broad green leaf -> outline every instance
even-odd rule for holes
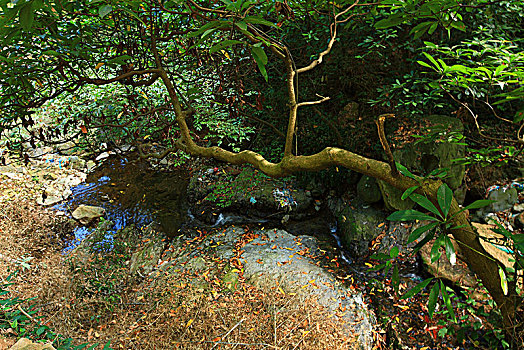
[[[468,73],[468,68],[462,65],[453,65],[451,66],[450,66],[448,71],[451,72],[455,72],[457,71],[466,74]]]
[[[412,200],[424,208],[428,210],[434,214],[439,216],[442,217],[441,213],[440,212],[431,201],[429,201],[426,197],[416,193],[413,193],[410,197]]]
[[[27,4],[23,6],[20,10],[19,17],[20,15],[20,23],[22,27],[24,30],[28,30],[31,28],[33,21],[34,15],[32,6],[32,2],[28,2]]]
[[[496,201],[490,200],[476,200],[476,201],[470,204],[463,209],[478,209],[487,206]]]
[[[440,247],[442,246],[443,242],[443,237],[445,237],[445,234],[441,234],[434,242],[430,252],[431,263],[434,263],[439,260],[441,256]]]
[[[427,63],[423,61],[417,61],[417,63],[425,67],[432,69],[434,69],[434,67],[433,67]]]
[[[426,33],[428,29],[433,23],[434,22],[430,21],[428,22],[424,22],[419,24],[413,28],[410,32],[410,34],[414,34],[414,39],[418,39],[419,38],[424,34]]]
[[[394,221],[401,221],[422,220],[437,221],[437,219],[433,217],[423,213],[416,210],[411,209],[409,210],[405,210],[397,211],[388,216],[387,220]]]
[[[437,192],[437,200],[441,210],[444,216],[444,218],[446,218],[449,212],[449,211],[453,197],[453,193],[452,191],[447,184],[442,184],[439,188]]]
[[[415,180],[417,180],[417,177],[413,174],[404,166],[398,162],[396,162],[396,165],[399,172],[405,176],[411,178]]]
[[[402,299],[407,299],[412,297],[417,294],[425,288],[433,279],[432,277],[431,277],[418,284],[414,287],[405,293],[401,298]]]
[[[240,29],[243,31],[247,31],[247,26],[246,22],[242,21],[238,21],[240,22],[235,22],[235,25]]]
[[[423,52],[424,55],[433,63],[437,70],[438,71],[442,71],[442,69],[438,63],[431,55],[426,52]]]
[[[430,35],[434,33],[438,26],[438,21],[435,21],[429,29],[428,31],[428,35],[429,33]]]
[[[263,25],[270,26],[274,28],[281,29],[280,27],[279,27],[275,24],[271,22],[261,18],[253,16],[249,16],[242,19],[247,23],[261,24]]]
[[[397,246],[393,246],[395,247],[392,247],[389,253],[390,257],[392,258],[396,258],[399,254],[399,248]]]
[[[498,269],[500,280],[500,284],[503,291],[504,295],[507,295],[508,293],[508,284],[505,272],[504,271],[500,265],[499,264]]]
[[[447,235],[443,235],[443,241],[446,254],[446,255],[452,266],[456,265],[456,255],[454,247],[451,240]]]
[[[380,29],[385,29],[390,27],[395,26],[403,22],[404,20],[404,15],[402,14],[394,14],[389,17],[381,20],[375,23],[375,28]]]
[[[399,274],[398,266],[396,265],[395,265],[392,276],[391,280],[394,287],[396,293],[398,293],[400,281]]]
[[[402,200],[404,200],[410,196],[419,186],[418,185],[409,188],[402,194],[401,199]]]
[[[430,292],[428,302],[428,311],[430,318],[433,318],[433,314],[435,309],[439,294],[439,282],[435,283]]]
[[[436,228],[439,224],[438,222],[435,222],[428,224],[418,228],[412,231],[408,238],[407,244],[409,244],[413,242],[419,238],[423,233],[433,229]]]
[[[103,18],[109,14],[113,9],[111,5],[105,5],[99,8],[99,15],[102,19]]]
[[[516,123],[518,123],[524,120],[524,108],[523,108],[519,110],[515,113],[514,120],[512,120]]]
[[[267,72],[265,66],[267,64],[268,60],[267,56],[264,51],[262,47],[254,46],[252,46],[251,53],[252,51],[252,55],[255,60],[260,71],[263,77],[265,78],[266,82],[268,81],[268,77]]]
[[[214,53],[223,49],[230,46],[239,44],[243,44],[243,42],[238,40],[226,40],[224,41],[219,43],[211,47],[209,50],[210,53]]]
[[[195,37],[199,36],[207,31],[212,28],[216,29],[230,25],[230,22],[226,21],[220,21],[216,20],[218,21],[209,22],[204,25],[194,32],[191,33],[186,36],[189,38]]]
[[[450,315],[453,321],[456,322],[456,318],[454,312],[453,307],[451,303],[451,300],[444,284],[441,279],[440,284],[440,288],[442,297]]]

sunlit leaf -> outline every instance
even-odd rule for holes
[[[428,311],[430,318],[433,318],[433,313],[434,313],[439,294],[439,283],[435,283],[430,292],[428,302]]]
[[[424,208],[428,210],[434,214],[439,216],[442,217],[441,213],[440,212],[431,201],[424,196],[415,193],[410,196],[412,200]]]
[[[449,212],[449,211],[453,197],[453,193],[452,191],[447,184],[442,184],[439,188],[437,192],[437,200],[441,210],[442,210],[444,217],[445,218],[446,218]]]
[[[429,215],[428,215],[416,210],[411,209],[409,210],[403,210],[397,211],[388,216],[387,220],[394,221],[401,221],[422,220],[437,221],[437,219]]]
[[[418,284],[414,287],[405,293],[401,298],[402,299],[407,299],[412,297],[417,294],[425,288],[433,279],[432,277],[431,277]]]

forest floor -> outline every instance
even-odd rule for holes
[[[57,216],[55,211],[37,205],[35,198],[41,194],[40,185],[31,176],[21,172],[14,175],[0,174],[0,274],[2,278],[0,300],[5,306],[0,322],[0,349],[7,349],[23,336],[35,339],[54,339],[54,334],[46,330],[51,329],[64,338],[73,338],[73,344],[98,343],[100,349],[109,342],[112,349],[218,349],[222,348],[277,349],[349,349],[358,347],[356,337],[349,334],[343,322],[313,300],[304,301],[295,296],[278,291],[264,292],[244,282],[239,285],[235,292],[225,293],[218,299],[191,283],[187,276],[172,275],[161,284],[152,281],[116,280],[120,271],[128,267],[116,264],[120,256],[104,256],[103,261],[92,261],[91,267],[98,263],[97,269],[72,270],[68,255],[62,253],[64,239],[72,230],[72,223],[64,216]],[[85,293],[86,288],[93,287],[93,274],[105,274],[106,282],[111,281],[119,293],[110,293],[102,288],[92,293]],[[18,323],[7,322],[8,315],[18,317]],[[132,247],[127,253],[119,250],[118,254],[130,254]]]
[[[127,266],[118,263],[121,255],[132,254],[132,248],[106,255],[103,260],[92,262],[95,269],[75,270],[62,250],[64,239],[72,230],[73,223],[66,217],[57,215],[56,211],[37,205],[35,199],[41,192],[40,184],[29,174],[21,172],[15,175],[0,174],[0,274],[2,282],[0,301],[11,301],[11,310],[21,317],[16,325],[0,319],[0,349],[7,349],[21,336],[37,339],[54,339],[48,328],[66,338],[72,338],[74,344],[99,343],[101,348],[110,341],[111,348],[134,349],[347,349],[357,348],[358,343],[355,336],[348,334],[342,320],[312,300],[302,301],[296,296],[277,289],[265,293],[243,281],[234,292],[220,294],[219,298],[203,291],[186,276],[172,275],[162,283],[119,278]],[[373,305],[379,322],[374,336],[376,349],[404,348],[409,349],[465,349],[475,345],[479,348],[491,348],[486,344],[474,342],[475,332],[492,332],[483,316],[472,310],[473,304],[456,310],[459,323],[451,324],[447,322],[445,308],[440,310],[434,319],[429,319],[426,306],[428,296],[426,292],[410,300],[402,300],[388,282],[380,281],[360,287],[369,303]],[[93,275],[103,274],[106,284],[97,291],[85,293],[88,287],[93,288]],[[461,340],[456,336],[470,319],[478,320],[479,329],[469,328]],[[399,285],[401,293],[414,283],[408,281]],[[413,260],[406,258],[400,262],[409,265]],[[456,296],[453,303],[466,303]],[[107,293],[108,286],[118,292]],[[482,305],[489,309],[485,301]]]

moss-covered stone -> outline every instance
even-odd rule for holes
[[[357,194],[360,199],[367,203],[374,203],[379,202],[382,198],[382,194],[376,180],[374,178],[364,175],[360,180],[357,185]]]

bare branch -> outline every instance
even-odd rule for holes
[[[317,95],[318,96],[323,98],[320,100],[314,101],[302,102],[297,104],[297,107],[301,107],[304,106],[320,104],[329,100],[330,100],[330,97],[324,97]]]

